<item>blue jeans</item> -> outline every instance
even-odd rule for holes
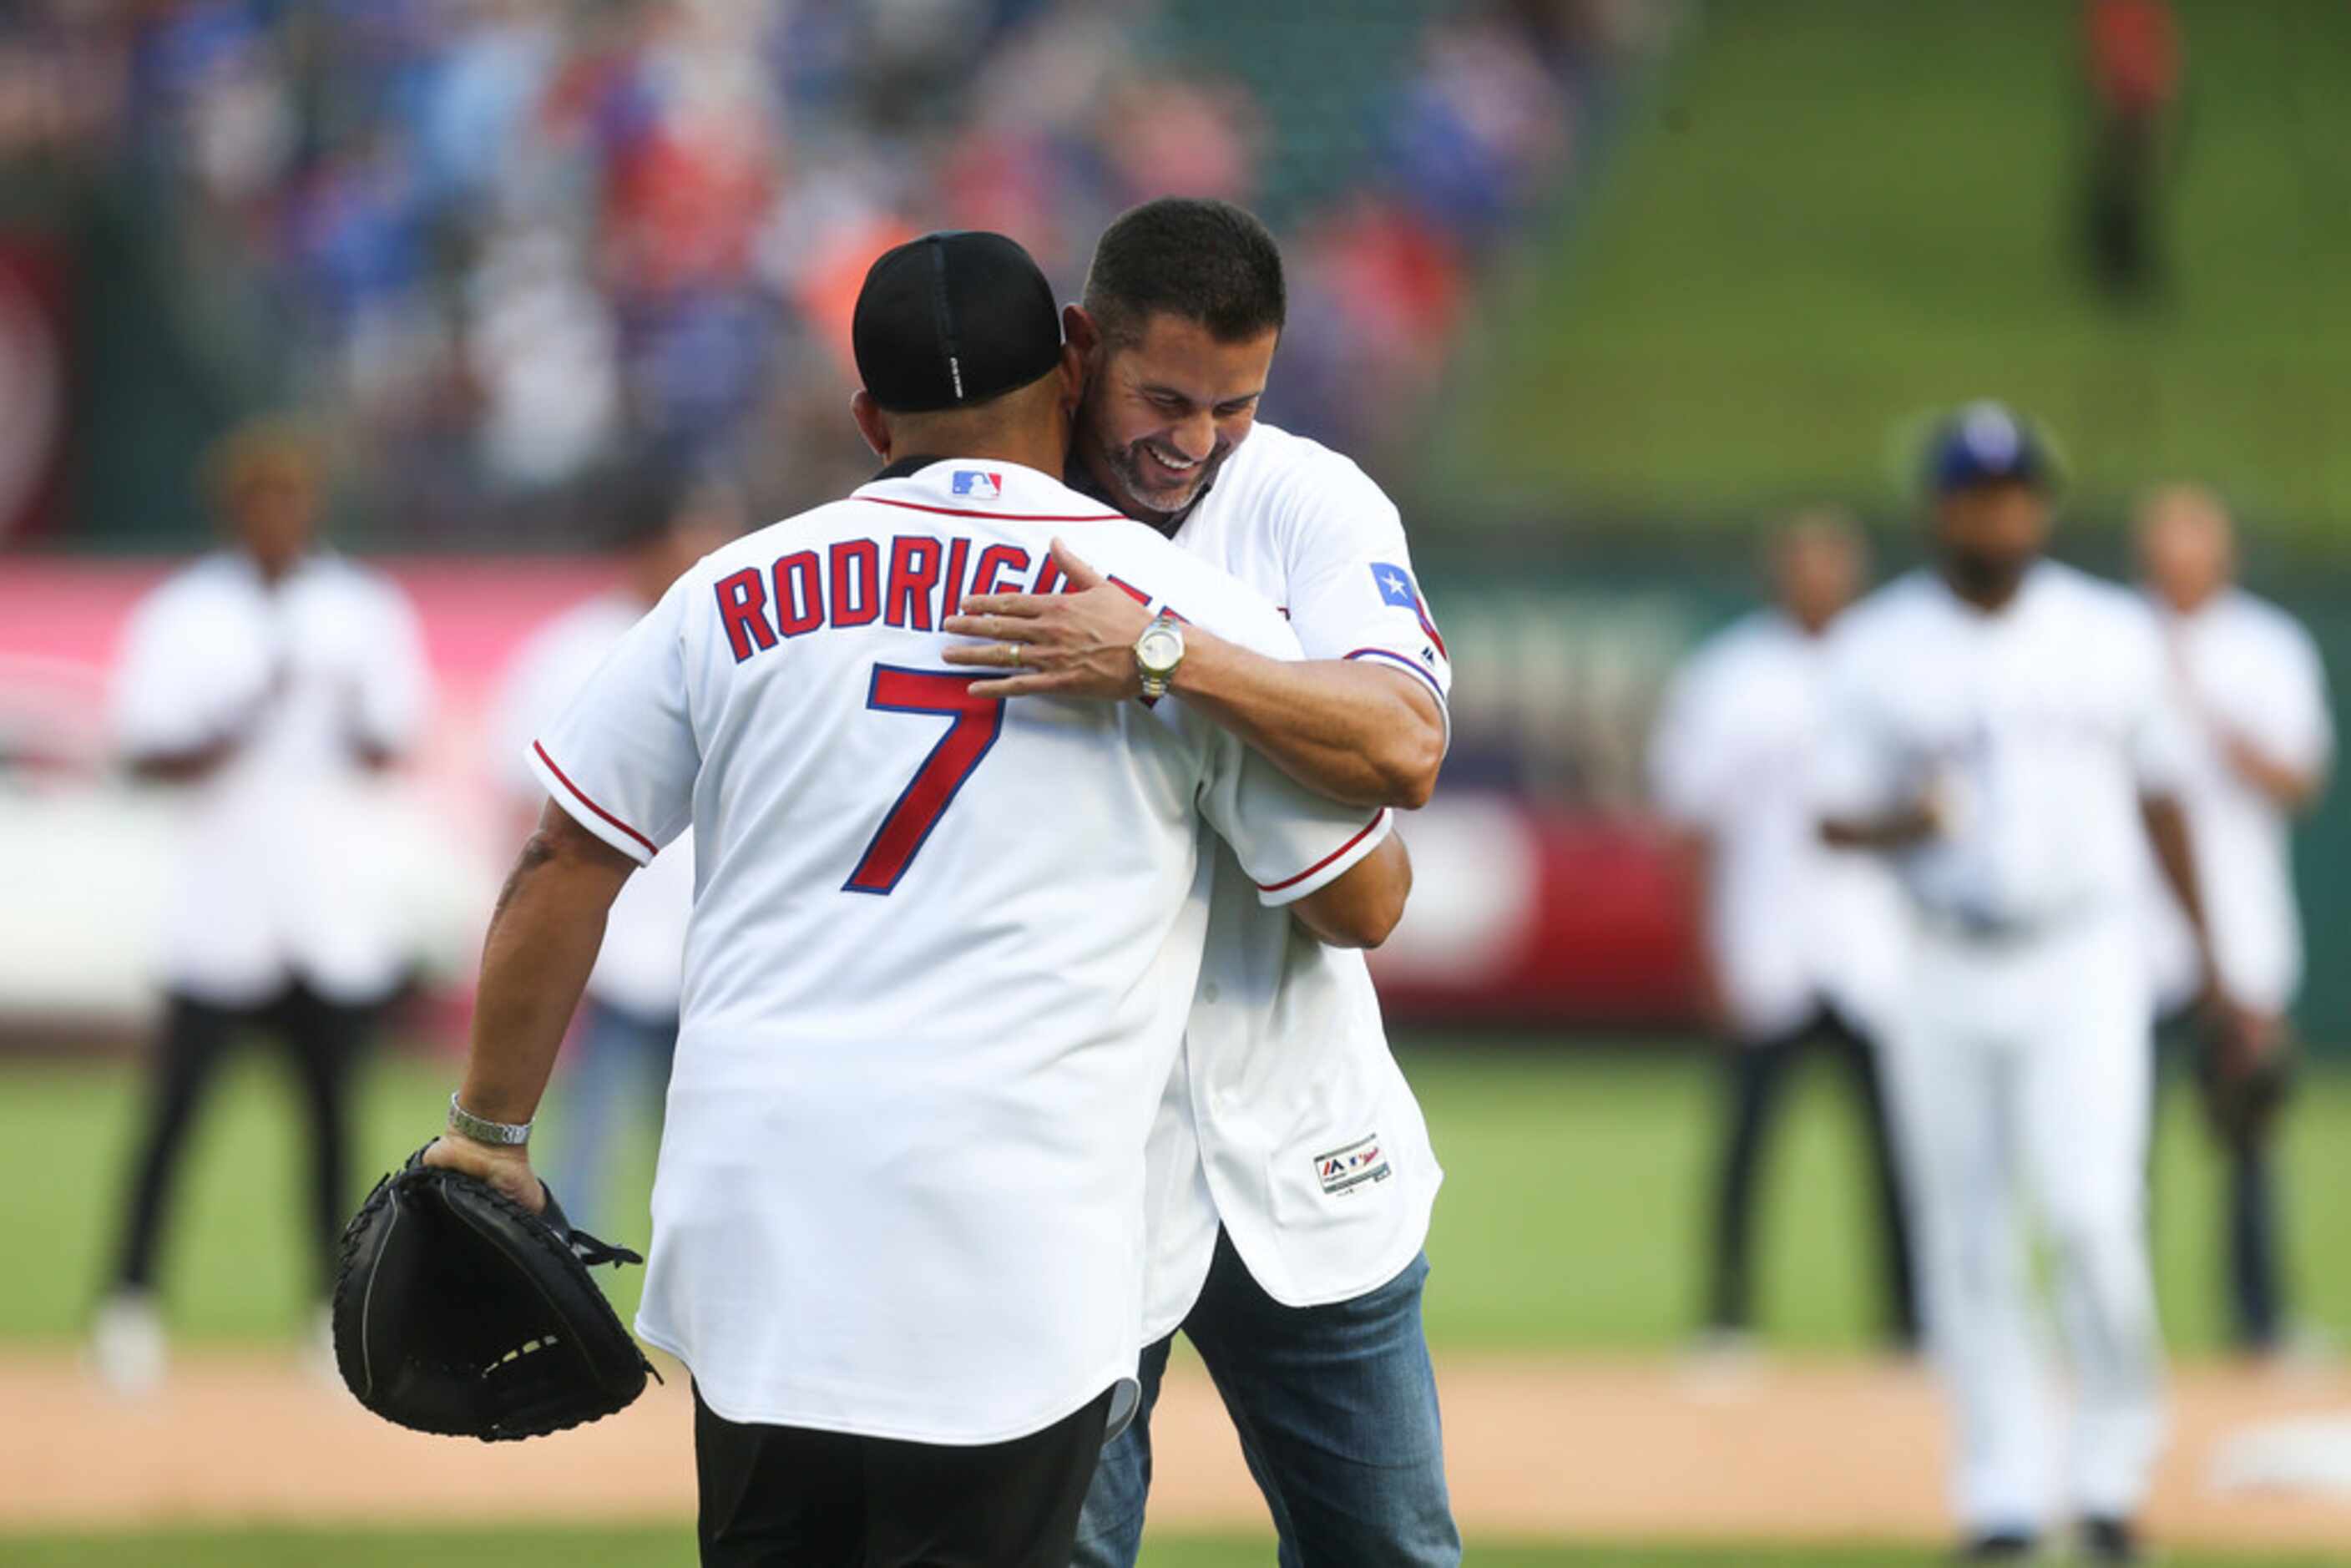
[[[643,1019],[590,998],[584,1005],[580,1033],[574,1044],[562,1099],[562,1138],[550,1183],[573,1223],[601,1234],[611,1234],[615,1217],[606,1211],[608,1179],[630,1123],[625,1118],[640,1106],[650,1106],[657,1124],[664,1105],[679,1020]]]
[[[1424,1253],[1389,1282],[1349,1301],[1302,1309],[1283,1306],[1259,1289],[1227,1237],[1220,1233],[1207,1283],[1181,1330],[1200,1354],[1237,1427],[1245,1460],[1267,1500],[1280,1537],[1281,1568],[1451,1568],[1462,1560],[1446,1483],[1437,1389],[1421,1323],[1421,1298],[1428,1267]],[[1080,1519],[1075,1568],[1133,1568],[1140,1552],[1151,1466],[1149,1427],[1173,1337],[1148,1347],[1141,1360],[1142,1403],[1130,1427],[1105,1448]]]

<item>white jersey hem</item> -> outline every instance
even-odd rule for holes
[[[1367,1266],[1361,1276],[1352,1270],[1344,1277],[1348,1282],[1303,1291],[1275,1288],[1267,1282],[1263,1272],[1250,1262],[1246,1246],[1236,1237],[1232,1242],[1251,1279],[1269,1298],[1291,1310],[1311,1309],[1356,1301],[1391,1283],[1425,1250],[1432,1225],[1435,1201],[1446,1176],[1440,1166],[1428,1188],[1416,1222],[1401,1230],[1397,1245],[1378,1254],[1376,1265]],[[1147,1321],[1141,1344],[1147,1348],[1178,1332],[1205,1292],[1209,1268],[1203,1268],[1181,1311],[1160,1327]]]
[[[882,1421],[867,1421],[841,1416],[835,1410],[746,1405],[713,1389],[693,1367],[691,1359],[680,1343],[656,1328],[647,1326],[641,1315],[635,1328],[639,1338],[684,1364],[703,1403],[717,1415],[733,1424],[780,1427],[883,1440],[950,1448],[977,1448],[1014,1441],[1045,1430],[1081,1410],[1102,1395],[1136,1381],[1136,1370],[1132,1362],[1112,1369],[1090,1381],[1084,1393],[1049,1401],[1042,1415],[1020,1417],[1006,1427],[950,1433]]]

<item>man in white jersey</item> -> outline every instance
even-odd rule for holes
[[[2275,1353],[2288,1324],[2270,1149],[2292,1062],[2290,1015],[2304,960],[2289,841],[2294,820],[2314,807],[2327,783],[2334,741],[2325,673],[2314,641],[2284,610],[2234,585],[2233,526],[2218,496],[2182,485],[2151,494],[2139,512],[2137,543],[2145,591],[2159,620],[2180,704],[2190,718],[2189,756],[2180,790],[2195,848],[2215,956],[2248,1025],[2226,1040],[2199,1041],[2198,1068],[2212,1124],[2229,1156],[2228,1283],[2238,1343],[2251,1354]],[[2149,887],[2158,958],[2158,1008],[2179,1014],[2194,1001],[2198,978],[2188,929],[2167,889]]]
[[[553,801],[513,875],[488,938],[471,1060],[432,1160],[470,1170],[537,1204],[526,1131],[618,887],[692,822],[697,880],[640,1333],[693,1373],[705,1563],[1062,1565],[1103,1436],[1133,1396],[1143,1276],[1144,1145],[1196,985],[1206,911],[1193,896],[1203,821],[1228,844],[1264,900],[1328,941],[1376,944],[1400,915],[1408,873],[1389,818],[1308,794],[1166,690],[1177,627],[1196,624],[1277,655],[1297,652],[1273,610],[1212,569],[1059,484],[1080,373],[1035,263],[1001,235],[932,235],[887,253],[869,273],[853,317],[860,430],[890,465],[852,497],[735,541],[682,577],[532,751]],[[1056,584],[1052,541],[1065,533],[1084,560],[1147,597],[1160,616],[1131,652],[1149,702],[1002,704],[944,664],[942,622],[973,593]]]
[[[1375,992],[1361,955],[1308,942],[1259,910],[1245,877],[1219,853],[1201,991],[1151,1145],[1152,1255],[1142,1416],[1107,1452],[1081,1527],[1080,1563],[1126,1568],[1139,1552],[1150,1470],[1147,1416],[1178,1325],[1215,1375],[1280,1535],[1283,1563],[1452,1564],[1461,1552],[1446,1488],[1436,1385],[1422,1329],[1423,1246],[1440,1174],[1416,1101],[1388,1051]],[[1352,461],[1255,419],[1287,308],[1280,254],[1255,217],[1218,201],[1160,200],[1122,215],[1099,239],[1081,304],[1064,311],[1068,335],[1088,359],[1072,482],[1238,577],[1283,608],[1309,661],[1283,664],[1210,634],[1191,639],[1172,686],[1213,720],[1321,795],[1372,809],[1425,804],[1445,749],[1450,662],[1415,579],[1397,508]],[[1148,613],[1115,584],[1062,597],[977,599],[950,627],[986,640],[947,656],[976,667],[1014,657],[1028,673],[978,691],[1123,702],[1135,685],[1123,653]]]
[[[1907,1240],[1876,1050],[1901,965],[1898,895],[1883,864],[1819,842],[1813,777],[1828,692],[1828,633],[1866,580],[1867,550],[1852,520],[1831,511],[1796,517],[1771,536],[1766,566],[1775,603],[1741,618],[1704,643],[1678,671],[1661,707],[1649,754],[1654,799],[1686,854],[1704,936],[1706,1006],[1724,1046],[1726,1107],[1716,1185],[1705,1322],[1709,1350],[1741,1350],[1753,1326],[1752,1226],[1767,1138],[1792,1066],[1813,1046],[1826,1051],[1852,1087],[1872,1158],[1888,1340],[1907,1351],[1917,1333]]]
[[[1831,842],[1888,853],[1915,915],[1910,973],[1886,1033],[1886,1073],[1911,1202],[1928,1343],[1949,1385],[1956,1417],[1952,1496],[1973,1559],[2026,1557],[2059,1511],[2077,1521],[2092,1561],[2136,1561],[2135,1524],[2162,1436],[2161,1349],[2148,1260],[2145,1191],[2150,1117],[2153,998],[2137,920],[2137,873],[2150,844],[2210,956],[2179,805],[2182,739],[2164,654],[2145,610],[2122,590],[2041,558],[2051,523],[2051,466],[2042,442],[2007,408],[1970,404],[1938,432],[1928,473],[1935,498],[1935,568],[1902,577],[1849,611],[1834,633],[1832,709],[1823,758],[1823,831]],[[2039,1360],[2023,1220],[2030,1211],[2050,1243],[2076,1397],[2062,1489],[2051,1472],[2053,1423]],[[2199,964],[2217,1010],[2227,1011],[2209,961]]]
[[[417,955],[399,915],[394,866],[386,862],[380,775],[417,742],[428,713],[429,678],[418,622],[403,594],[381,574],[316,548],[319,480],[308,446],[289,431],[264,424],[243,430],[224,447],[214,474],[229,546],[170,578],[138,605],[128,624],[113,688],[116,746],[135,776],[172,789],[185,802],[184,843],[161,944],[165,1014],[110,1296],[95,1325],[94,1364],[105,1380],[124,1392],[148,1388],[163,1374],[164,1343],[153,1290],[180,1159],[201,1102],[230,1052],[248,1033],[275,1037],[297,1069],[309,1151],[308,1228],[320,1301],[332,1290],[339,1234],[349,1211],[348,1146],[350,1087],[375,1015],[404,980]]]
[[[566,1063],[561,1158],[552,1176],[573,1221],[590,1229],[611,1226],[604,1207],[606,1182],[627,1110],[642,1103],[660,1106],[676,1037],[685,925],[694,894],[690,831],[625,886],[614,902]],[[623,493],[612,549],[618,581],[552,618],[528,639],[508,666],[495,709],[496,761],[502,789],[533,821],[547,796],[530,764],[529,746],[569,706],[614,647],[685,570],[741,529],[723,492],[689,487],[675,475],[658,469],[637,475]]]

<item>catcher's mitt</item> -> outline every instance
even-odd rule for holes
[[[2228,1150],[2249,1151],[2259,1148],[2292,1092],[2296,1074],[2296,1053],[2294,1039],[2280,1026],[2269,1025],[2275,1032],[2261,1041],[2231,1038],[2229,1030],[2207,1023],[2197,1052],[2196,1070],[2208,1120],[2215,1138]],[[2248,1030],[2260,1026],[2241,1020],[2232,1027]]]
[[[588,1264],[643,1262],[640,1256],[571,1228],[549,1191],[544,1216],[536,1215],[473,1176],[421,1164],[422,1150],[400,1171],[381,1180],[345,1230],[332,1307],[334,1348],[342,1378],[362,1405],[390,1422],[421,1431],[499,1440],[526,1438],[593,1421],[625,1407],[640,1395],[651,1367],[588,1271]]]

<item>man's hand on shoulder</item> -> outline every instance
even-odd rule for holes
[[[1120,701],[1142,695],[1134,645],[1153,618],[1144,602],[1080,559],[1061,540],[1054,540],[1051,558],[1070,582],[1067,591],[1051,594],[990,594],[971,597],[941,627],[946,633],[980,640],[945,651],[948,664],[989,672],[995,678],[975,681],[970,695],[983,699],[1045,695]]]

